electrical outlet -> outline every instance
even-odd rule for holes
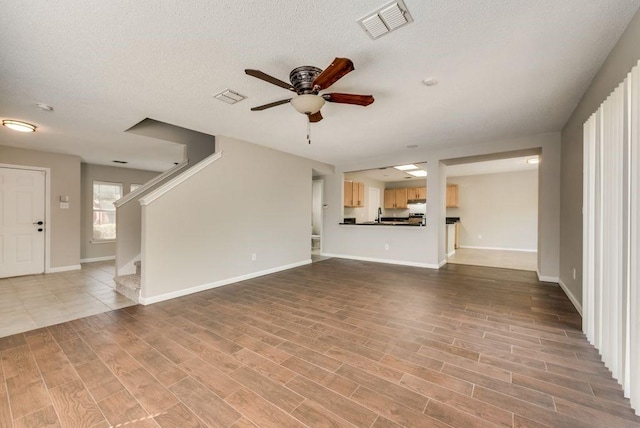
[[[573,274],[572,272],[573,280],[576,280],[576,270],[577,269],[573,268]]]
[[[384,249],[388,251],[390,248],[389,244],[385,244],[384,247]]]
[[[256,253],[252,253],[251,258],[252,261],[256,261],[257,259],[257,255]]]

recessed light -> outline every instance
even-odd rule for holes
[[[113,163],[123,164],[127,164],[128,162],[129,161],[116,160],[112,160]]]
[[[418,169],[418,167],[416,165],[412,164],[408,164],[406,165],[394,166],[394,168],[401,171],[405,171]]]
[[[408,174],[410,174],[416,177],[426,177],[427,175],[427,171],[423,170],[416,170],[414,171],[408,171]]]
[[[51,106],[47,104],[43,103],[38,103],[37,102],[36,107],[44,111],[50,112],[54,110],[55,109]]]
[[[540,160],[538,157],[533,157],[535,158],[530,158],[525,161],[529,164],[539,164]]]
[[[438,84],[438,82],[436,79],[432,78],[427,78],[423,80],[422,83],[427,86],[434,86]]]
[[[29,123],[19,121],[11,120],[2,120],[2,125],[10,129],[20,132],[36,132],[36,126]]]

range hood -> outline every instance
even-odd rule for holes
[[[407,204],[424,204],[426,203],[426,199],[409,199],[407,202]]]

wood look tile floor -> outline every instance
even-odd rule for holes
[[[133,306],[0,339],[0,427],[86,426],[91,427],[328,427],[612,427],[640,427],[640,418],[635,416],[621,390],[580,331],[580,317],[557,285],[538,282],[532,272],[458,265],[437,270],[333,259],[149,306]]]

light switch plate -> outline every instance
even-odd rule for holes
[[[60,202],[60,209],[69,209],[69,203],[67,202]]]

